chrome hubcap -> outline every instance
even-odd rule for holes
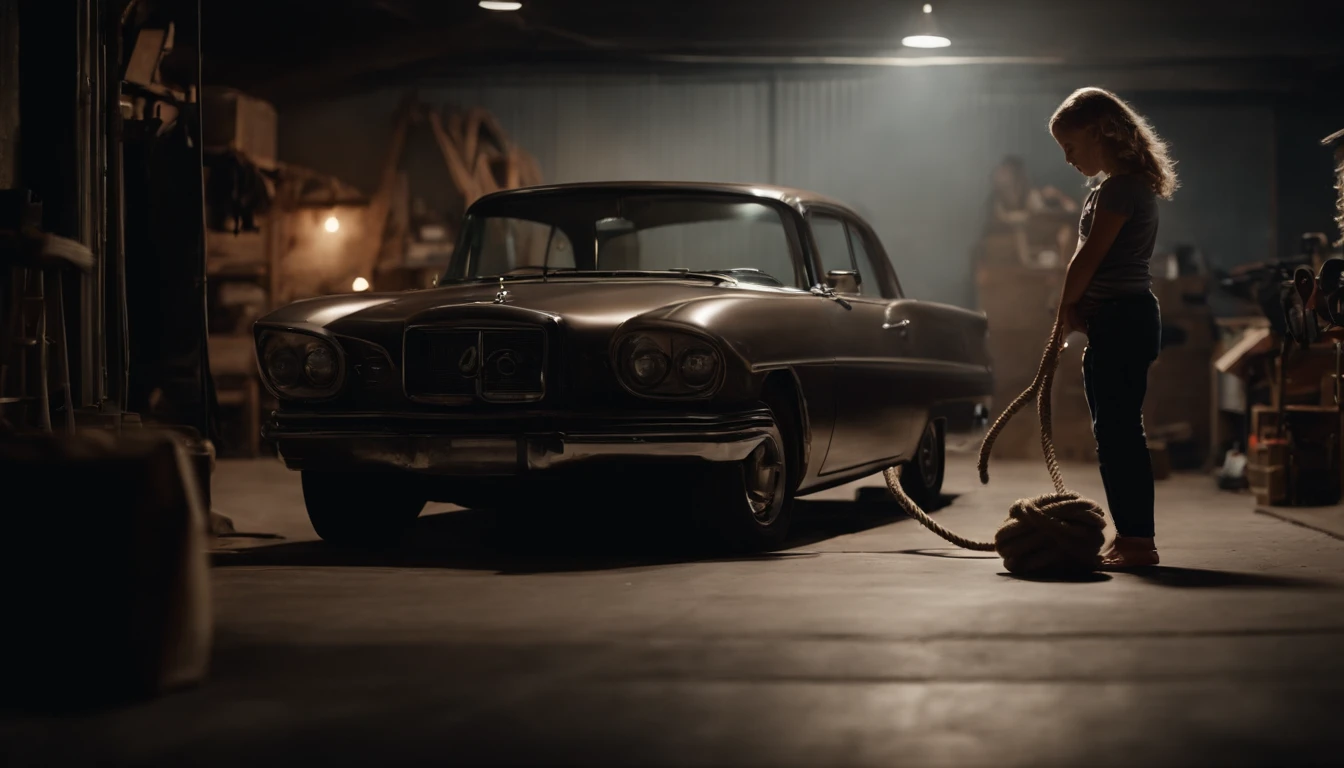
[[[773,523],[778,514],[778,510],[775,501],[779,491],[780,480],[783,469],[779,460],[779,453],[773,441],[767,440],[755,449],[746,459],[743,466],[746,490],[746,496],[754,517],[759,524],[768,525]]]

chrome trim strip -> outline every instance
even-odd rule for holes
[[[953,374],[982,375],[991,371],[990,366],[959,362],[921,358],[897,357],[838,357],[834,358],[803,358],[765,362],[753,365],[751,369],[754,374],[780,368],[801,366],[834,365],[881,366],[905,368],[914,371],[930,371]]]
[[[317,468],[332,470],[351,468],[391,469],[431,475],[509,475],[605,461],[681,461],[731,462],[742,461],[769,436],[764,428],[743,431],[684,435],[642,435],[623,438],[609,435],[527,435],[515,437],[458,437],[423,435],[372,435],[365,433],[314,433],[282,438],[281,453],[290,469]]]

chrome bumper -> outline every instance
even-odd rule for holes
[[[346,470],[394,470],[429,475],[505,476],[599,463],[692,462],[731,462],[743,460],[765,440],[773,424],[767,410],[741,414],[642,419],[603,419],[601,423],[551,430],[525,429],[533,424],[502,421],[428,419],[422,416],[275,416],[267,426],[266,435],[276,440],[282,458],[289,469]]]

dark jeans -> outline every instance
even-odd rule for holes
[[[1082,357],[1085,391],[1092,419],[1101,473],[1110,511],[1119,536],[1154,537],[1154,481],[1142,414],[1149,368],[1159,354],[1161,343],[1160,310],[1155,296],[1145,292],[1134,297],[1106,301],[1087,315],[1088,345]]]

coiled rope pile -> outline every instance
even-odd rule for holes
[[[1032,397],[1036,398],[1042,449],[1056,492],[1032,498],[1020,499],[1011,506],[1008,517],[998,529],[992,542],[975,541],[956,534],[937,523],[906,494],[899,481],[901,466],[890,467],[883,472],[888,489],[909,515],[949,542],[969,550],[997,552],[1009,573],[1026,573],[1056,571],[1090,571],[1096,569],[1104,539],[1105,519],[1103,511],[1097,503],[1067,489],[1063,481],[1052,439],[1051,396],[1053,381],[1063,349],[1062,327],[1056,324],[1032,384],[1015,399],[993,424],[982,443],[978,464],[981,483],[988,484],[988,462],[994,441],[1007,423]]]

